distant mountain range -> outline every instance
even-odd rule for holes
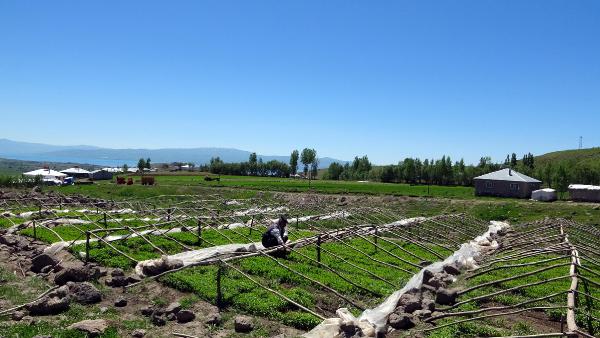
[[[118,149],[104,148],[86,145],[62,146],[14,141],[6,139],[0,139],[0,157],[7,158],[32,161],[63,162],[99,165],[106,166],[136,165],[139,158],[150,158],[153,163],[189,162],[199,165],[209,163],[211,158],[219,157],[225,162],[236,162],[247,161],[251,152],[232,148],[215,148],[211,147],[193,148],[138,149]],[[332,162],[346,163],[346,161],[325,157],[319,159],[319,168],[327,168]],[[267,155],[258,155],[264,161],[277,160],[289,163],[289,156]]]

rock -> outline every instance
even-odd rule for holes
[[[194,320],[195,319],[195,315],[192,311],[188,310],[182,310],[176,313],[176,318],[178,323],[186,323]]]
[[[440,288],[437,293],[435,302],[441,305],[452,305],[456,302],[457,294],[457,290],[453,289],[450,289]]]
[[[133,284],[141,281],[141,278],[135,275],[130,275],[132,276],[128,276],[127,279],[128,284]]]
[[[161,258],[153,261],[149,262],[142,267],[142,271],[145,276],[153,276],[162,273],[162,272],[172,270],[183,266],[183,261],[176,259],[170,259],[166,256],[162,256]]]
[[[173,313],[168,313],[167,315],[166,313],[166,318],[168,321],[172,321],[176,320],[176,315]]]
[[[48,265],[44,267],[39,271],[39,273],[44,274],[46,274],[50,272],[53,268],[53,266],[52,265]]]
[[[394,329],[403,330],[409,329],[415,326],[415,324],[413,316],[409,314],[401,313],[393,313],[389,316],[388,321],[389,325]]]
[[[65,268],[56,274],[54,279],[55,283],[59,285],[63,285],[70,281],[75,282],[83,282],[99,278],[99,270],[97,267],[79,266],[70,266]]]
[[[143,307],[142,307],[140,311],[143,316],[150,316],[152,315],[154,311],[154,307],[150,305],[147,306]]]
[[[401,312],[409,313],[413,313],[413,312],[422,308],[421,302],[418,296],[411,294],[403,294],[400,298],[398,302],[398,307],[402,307],[403,311]]]
[[[435,293],[437,289],[434,287],[426,284],[422,284],[421,288],[424,293],[426,292],[428,293],[435,294]]]
[[[137,329],[132,332],[131,336],[135,338],[141,338],[145,336],[146,334],[146,330],[142,329]]]
[[[97,319],[95,320],[84,320],[73,324],[68,327],[68,329],[77,330],[81,331],[87,334],[88,337],[95,337],[101,335],[108,328],[108,324],[105,320],[101,319]]]
[[[428,280],[425,284],[429,285],[435,288],[436,289],[446,287],[447,284],[443,281],[443,278],[446,277],[442,274],[436,274]]]
[[[431,317],[431,315],[432,311],[428,310],[416,310],[413,314],[414,316],[422,319]]]
[[[254,329],[254,325],[251,317],[240,315],[239,315],[234,318],[234,328],[236,332],[239,332],[244,333],[252,331]]]
[[[222,321],[222,319],[221,314],[218,312],[212,312],[207,315],[205,320],[205,324],[210,325],[220,325]]]
[[[67,297],[62,298],[46,296],[32,303],[26,305],[25,308],[32,315],[51,315],[61,313],[69,308],[69,298]]]
[[[108,311],[108,307],[104,306],[102,308],[101,306],[99,310],[100,312],[101,313],[106,313]]]
[[[181,304],[178,302],[173,302],[166,307],[164,312],[167,314],[172,313],[176,313],[180,311],[181,309]]]
[[[112,278],[113,277],[118,276],[123,276],[125,275],[123,270],[119,268],[115,268],[111,273]]]
[[[117,298],[114,303],[114,306],[119,307],[123,307],[127,306],[128,302],[126,298],[121,296]]]
[[[434,275],[430,270],[426,269],[423,272],[423,280],[422,280],[425,285]]]
[[[111,278],[109,278],[105,280],[105,284],[108,286],[115,287],[123,287],[128,285],[129,284],[127,278],[123,276],[114,276]]]
[[[22,311],[16,311],[11,314],[11,319],[15,321],[20,321],[25,317],[25,313]]]
[[[154,325],[159,326],[163,326],[166,324],[166,320],[164,316],[163,315],[159,315],[153,314],[151,317],[151,321]]]
[[[460,270],[458,268],[455,264],[444,265],[443,269],[445,272],[451,275],[458,275],[460,274]]]
[[[65,285],[69,288],[69,295],[73,301],[82,304],[92,304],[100,302],[102,300],[102,296],[98,289],[92,284],[88,282],[74,283],[76,282],[69,282]]]
[[[343,333],[342,337],[361,337],[362,335],[362,331],[354,322],[350,321],[345,321],[340,325],[340,329]]]
[[[43,271],[41,270],[45,268],[48,266],[52,267],[58,264],[59,263],[58,259],[54,256],[49,254],[44,253],[39,255],[38,255],[33,258],[32,261],[31,271],[39,273]]]
[[[429,298],[423,298],[422,303],[422,308],[423,310],[427,310],[434,311],[435,309],[435,302],[433,299]]]

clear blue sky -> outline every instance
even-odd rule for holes
[[[366,154],[376,163],[391,163],[408,156],[439,157],[444,154],[474,162],[483,154],[502,161],[507,152],[544,152],[577,147],[579,135],[584,136],[584,147],[600,146],[600,1],[481,1],[210,1],[2,1],[0,10],[0,138],[57,144],[84,144],[124,148],[196,147],[201,146],[235,147],[264,154],[288,154],[293,148],[315,147],[320,155],[346,159]]]

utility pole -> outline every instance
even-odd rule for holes
[[[583,138],[581,135],[579,138],[579,147],[580,151],[582,149],[583,141],[582,142]]]

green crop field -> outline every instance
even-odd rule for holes
[[[200,191],[199,187],[222,188],[242,188],[254,190],[293,192],[310,192],[334,194],[359,194],[382,195],[413,196],[430,196],[448,198],[475,198],[473,187],[449,186],[433,186],[371,182],[335,181],[329,180],[314,180],[309,184],[308,180],[281,178],[238,176],[221,176],[219,181],[205,181],[204,176],[176,175],[155,175],[156,187],[150,187],[162,191],[166,194],[175,194],[179,192],[187,192],[192,193]],[[147,195],[142,188],[137,183],[133,186],[120,187],[113,194],[118,196],[141,197]],[[102,190],[108,182],[99,182],[94,186],[75,186],[57,188],[62,191],[88,193],[94,194],[94,190]],[[136,181],[140,180],[140,176],[133,176]],[[130,191],[129,195],[121,192],[122,191]]]

